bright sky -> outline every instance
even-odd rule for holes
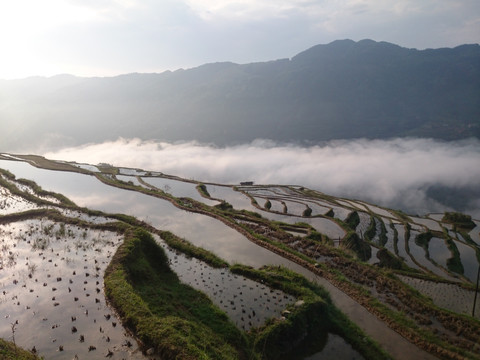
[[[312,46],[346,38],[357,40],[367,38],[395,43],[405,47],[422,49],[426,48],[453,47],[463,43],[480,43],[480,0],[176,0],[0,0],[0,78],[9,79],[38,75],[47,76],[65,73],[81,76],[108,76],[133,72],[159,72],[197,66],[208,62],[227,61],[242,63],[288,58]]]

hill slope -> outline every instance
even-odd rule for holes
[[[444,139],[455,139],[473,136],[480,137],[480,45],[465,45],[450,49],[421,50],[408,49],[384,42],[340,40],[326,45],[317,45],[289,59],[241,65],[230,63],[207,64],[193,69],[157,74],[132,74],[108,78],[81,78],[65,75],[48,78],[33,78],[11,81],[0,81],[0,139],[5,151],[19,150],[27,147],[75,145],[87,142],[97,142],[122,136],[173,141],[193,139],[220,145],[247,142],[259,137],[282,141],[321,141],[337,138],[384,138],[400,136],[425,136]]]

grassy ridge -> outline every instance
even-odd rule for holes
[[[271,319],[262,326],[245,333],[237,329],[224,313],[214,306],[207,296],[180,282],[175,274],[168,266],[168,260],[163,250],[146,230],[127,231],[126,239],[117,252],[105,273],[105,283],[106,295],[119,312],[126,326],[134,332],[147,348],[153,347],[164,359],[275,359],[292,352],[292,357],[299,348],[312,349],[315,344],[323,345],[321,338],[326,339],[327,332],[334,332],[345,338],[355,348],[370,359],[387,359],[388,355],[382,352],[376,344],[369,339],[344,315],[334,307],[326,290],[308,281],[304,277],[282,267],[265,267],[259,270],[243,265],[232,265],[230,271],[263,283],[273,288],[279,289],[302,300],[301,306],[288,305],[288,311],[283,319]],[[165,233],[162,237],[168,235],[176,241],[178,240],[173,234]]]
[[[75,205],[73,202],[61,194],[56,193],[43,190],[42,188],[33,181],[25,179],[16,179],[14,175],[10,172],[8,170],[0,169],[0,174],[6,178],[10,180],[8,181],[0,177],[0,186],[7,188],[11,193],[19,196],[35,203],[42,205],[51,205],[51,202],[37,197],[27,192],[24,192],[17,187],[17,186],[10,182],[11,181],[16,181],[21,184],[25,185],[31,188],[34,192],[36,194],[40,196],[49,196],[55,198],[61,202],[64,206],[70,206],[74,207]]]
[[[168,231],[161,231],[161,238],[171,247],[189,256],[192,256],[201,260],[216,268],[228,267],[229,264],[225,261],[212,253],[200,247],[195,246],[189,242],[185,240],[180,238],[172,233]]]
[[[313,349],[317,343],[322,342],[322,337],[330,332],[340,335],[367,359],[391,359],[388,355],[356,325],[345,315],[333,305],[329,294],[324,288],[309,281],[304,277],[288,269],[277,266],[266,266],[258,270],[251,267],[236,264],[231,267],[231,271],[260,282],[301,299],[302,305],[292,304],[287,307],[288,313],[283,320],[272,320],[248,334],[255,350],[260,353],[262,358],[268,359],[285,358],[298,358],[300,349]],[[312,354],[305,353],[304,356]]]
[[[0,359],[5,360],[35,360],[42,359],[35,355],[17,346],[11,342],[9,342],[0,338]]]
[[[106,271],[105,278],[106,295],[120,313],[127,327],[131,329],[147,347],[153,347],[164,359],[239,359],[246,358],[247,344],[245,336],[229,321],[228,317],[211,303],[207,296],[180,282],[175,274],[168,268],[166,254],[155,242],[149,233],[138,229],[134,234],[127,235],[124,244],[120,247]]]

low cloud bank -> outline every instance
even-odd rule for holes
[[[368,140],[364,139],[332,141],[320,146],[302,147],[294,145],[281,145],[265,140],[257,140],[248,144],[222,148],[192,142],[175,144],[162,142],[142,141],[138,139],[120,139],[116,141],[64,149],[44,154],[47,158],[96,164],[102,162],[110,163],[114,165],[159,171],[191,179],[234,184],[247,179],[259,184],[294,184],[301,185],[333,195],[370,201],[381,205],[404,210],[410,213],[442,212],[454,209],[467,212],[480,219],[480,141],[476,139],[453,142],[444,142],[428,139]],[[464,200],[452,201],[451,192],[463,194]]]

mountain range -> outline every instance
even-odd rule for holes
[[[18,80],[0,80],[0,142],[4,151],[49,149],[115,139],[121,137],[171,141],[194,140],[223,146],[248,142],[258,138],[270,139],[281,142],[316,143],[333,139],[365,138],[376,139],[413,136],[450,140],[480,136],[480,46],[476,44],[449,48],[420,50],[403,48],[387,42],[340,40],[324,45],[317,45],[291,58],[252,64],[213,63],[186,70],[167,71],[159,74],[132,74],[101,78],[84,78],[67,75],[60,75],[48,78],[36,77]]]

